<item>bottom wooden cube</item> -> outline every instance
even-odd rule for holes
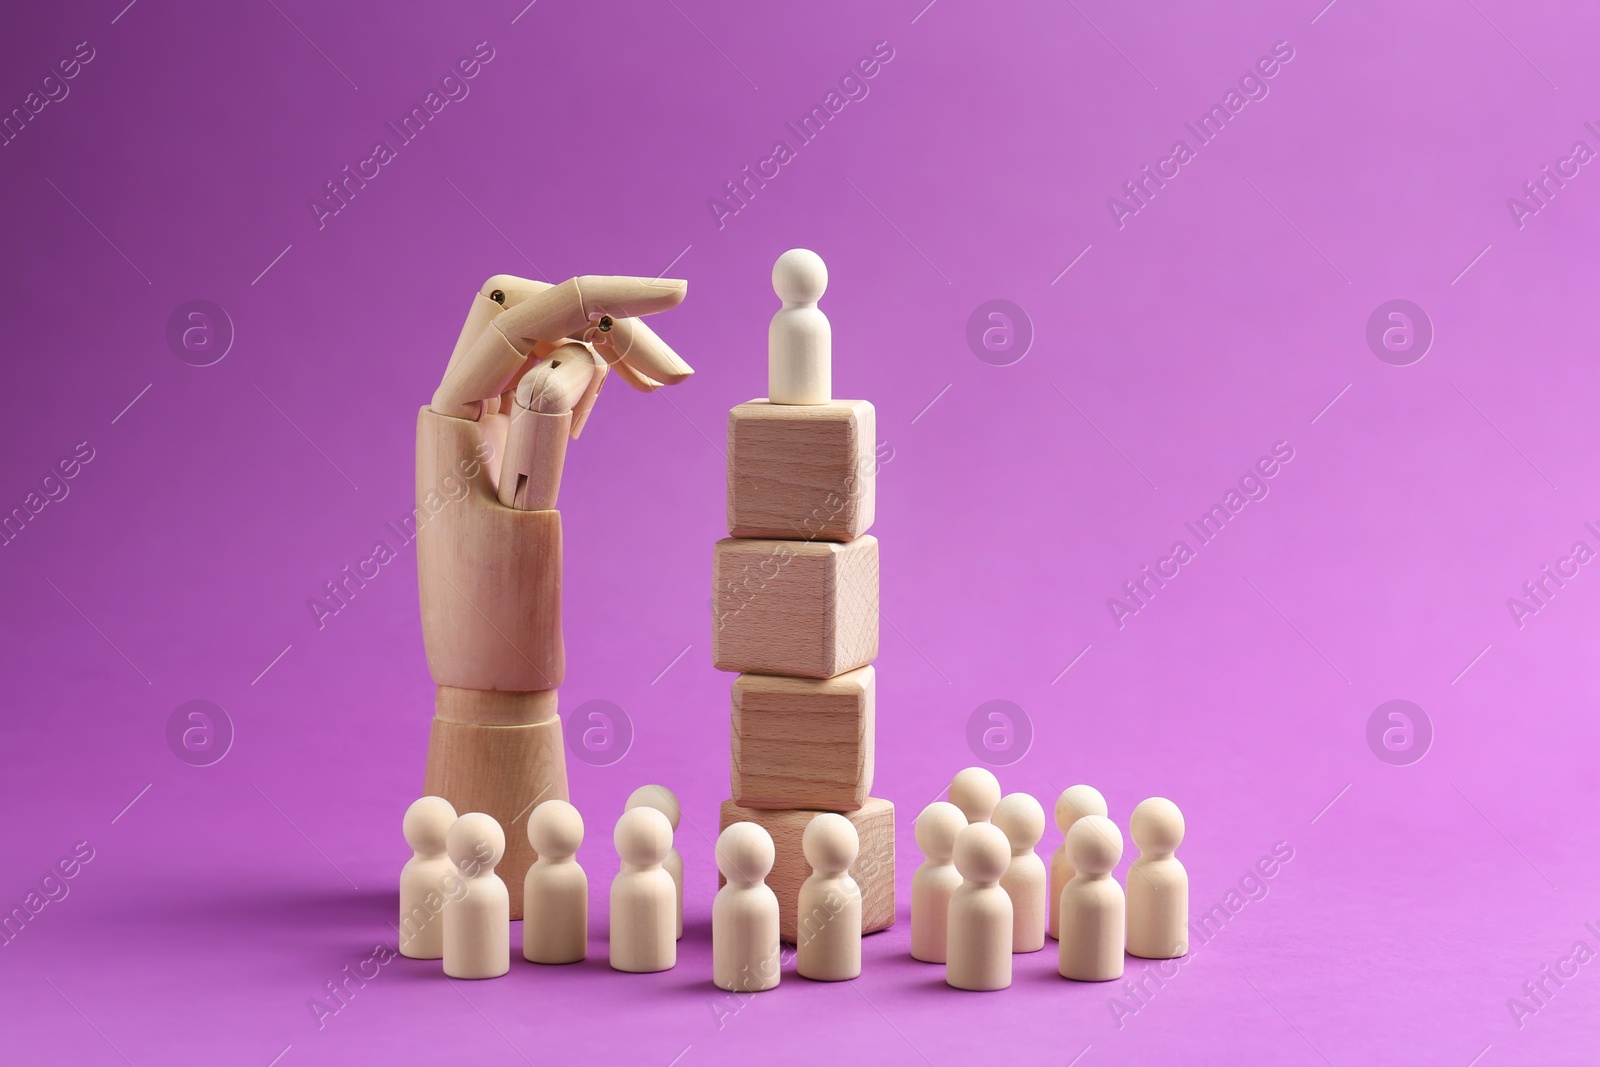
[[[894,807],[891,801],[872,797],[858,810],[840,813],[854,825],[861,841],[858,857],[850,872],[862,891],[862,933],[873,933],[891,927],[895,920],[895,850]],[[754,822],[768,831],[774,841],[776,862],[766,881],[779,900],[781,939],[794,944],[798,928],[798,898],[801,885],[811,872],[803,854],[801,841],[805,826],[820,812],[809,810],[761,810],[742,807],[727,799],[721,805],[719,831],[739,821]]]

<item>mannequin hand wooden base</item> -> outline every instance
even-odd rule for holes
[[[468,690],[439,686],[422,793],[447,799],[459,813],[482,812],[493,816],[504,830],[507,848],[496,872],[507,885],[520,888],[511,895],[511,919],[522,918],[522,883],[536,856],[527,836],[527,816],[537,804],[550,799],[570,800],[564,758],[562,724],[556,712],[556,691],[508,692]]]

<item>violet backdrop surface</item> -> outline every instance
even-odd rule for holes
[[[57,496],[5,537],[2,912],[21,906],[80,841],[92,855],[0,949],[7,1062],[308,1064],[354,1062],[978,1062],[1547,1064],[1591,1061],[1600,1028],[1600,855],[1594,834],[1600,465],[1593,300],[1600,207],[1600,87],[1593,6],[1476,0],[1420,4],[811,3],[179,3],[69,2],[10,11],[0,42],[0,109],[39,107],[0,144],[8,422],[0,468],[0,512]],[[681,275],[690,298],[653,323],[699,373],[652,397],[608,387],[565,471],[567,711],[611,701],[634,735],[619,761],[568,759],[573,798],[587,819],[593,951],[584,965],[447,984],[432,964],[396,959],[321,1020],[309,1004],[392,939],[401,812],[419,791],[432,694],[418,627],[415,552],[394,529],[413,507],[413,434],[477,286],[494,273]],[[772,259],[798,245],[828,260],[836,394],[877,405],[883,584],[875,793],[898,805],[899,923],[866,941],[863,977],[837,986],[797,980],[742,1003],[710,986],[711,847],[728,776],[728,677],[709,667],[711,545],[722,534],[725,410],[763,392]],[[1144,796],[1169,796],[1185,810],[1193,917],[1221,906],[1210,940],[1142,992],[1059,980],[1052,950],[1018,958],[1010,991],[962,996],[907,956],[913,817],[974,754],[968,721],[991,700],[1016,707],[981,757],[1045,804],[1075,781],[1098,785],[1120,825]],[[659,780],[683,798],[688,911],[678,967],[653,977],[612,974],[604,963],[611,824],[633,787]],[[195,767],[169,747],[168,719],[192,699],[220,706],[234,735],[222,760]],[[168,343],[169,319],[194,299],[222,308],[232,345],[197,351]],[[382,541],[395,557],[329,617],[308,605]],[[1124,591],[1183,540],[1194,556],[1137,602]],[[1247,501],[1208,544],[1187,528],[1237,487]],[[437,89],[445,103],[409,143],[388,128]],[[337,200],[321,199],[384,140],[393,154]],[[1398,699],[1416,711],[1369,745],[1373,713]],[[793,127],[832,93],[838,110],[808,142]],[[1209,142],[1190,129],[1216,104],[1229,120]],[[475,77],[440,82],[479,47]],[[1272,478],[1240,480],[1277,447]],[[1293,858],[1251,878],[1275,846]]]

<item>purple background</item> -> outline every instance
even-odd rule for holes
[[[951,1065],[1009,1051],[1021,1062],[1556,1063],[1591,1057],[1600,1031],[1600,964],[1586,965],[1519,1027],[1506,1002],[1600,926],[1593,656],[1600,583],[1587,566],[1520,628],[1506,602],[1600,521],[1593,285],[1600,177],[1587,165],[1520,227],[1506,203],[1600,121],[1592,6],[1461,2],[1208,5],[726,2],[385,4],[73,2],[11,15],[0,41],[0,107],[12,109],[84,39],[95,57],[0,154],[10,413],[0,474],[0,510],[14,508],[79,441],[95,456],[0,554],[6,589],[1,910],[15,907],[80,840],[95,856],[0,954],[9,1060],[99,1063],[592,1062],[834,1061],[838,1055]],[[475,288],[501,270],[557,281],[581,272],[689,277],[690,299],[655,325],[700,373],[654,397],[610,387],[566,469],[568,708],[609,699],[632,719],[633,748],[611,767],[570,761],[573,797],[589,821],[592,958],[562,972],[518,965],[500,982],[447,985],[429,963],[393,961],[319,1031],[307,1001],[392,935],[401,814],[418,790],[432,698],[418,628],[414,553],[384,526],[412,508],[414,411],[430,397]],[[899,805],[900,923],[866,942],[864,976],[847,985],[784,982],[741,1008],[709,985],[710,843],[727,780],[729,678],[709,668],[709,561],[723,522],[725,409],[762,392],[771,260],[799,244],[828,259],[837,395],[872,399],[891,459],[878,480],[883,566],[877,792]],[[1099,785],[1121,825],[1141,797],[1165,794],[1185,809],[1194,913],[1211,908],[1280,840],[1295,857],[1135,1014],[1114,1020],[1108,988],[1056,979],[1052,951],[1019,958],[1009,992],[964,997],[907,956],[913,817],[971,754],[967,718],[990,699],[1019,704],[1036,736],[1001,782],[1045,801],[1076,780]],[[655,780],[683,796],[688,928],[675,971],[624,977],[604,964],[611,825],[629,791]],[[1279,440],[1295,455],[1217,539],[1119,630],[1106,603]],[[1294,51],[1257,99],[1120,229],[1106,204],[1280,40]],[[470,87],[320,229],[308,204],[480,40],[495,50]],[[894,56],[817,138],[720,228],[708,204],[881,41]],[[186,366],[164,339],[168,315],[191,298],[222,305],[238,337],[215,366]],[[221,763],[193,768],[167,748],[167,717],[191,698],[224,707],[237,736]],[[1437,335],[1421,362],[1389,366],[1365,342],[1368,316],[1392,298],[1423,307]],[[1419,704],[1436,733],[1425,759],[1393,767],[1367,747],[1367,719],[1391,698]],[[1024,359],[994,367],[968,348],[968,316],[992,298],[1019,304],[1036,336]],[[382,538],[400,555],[319,631],[306,602]]]

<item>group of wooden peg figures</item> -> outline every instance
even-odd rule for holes
[[[1044,809],[1032,795],[1019,792],[1002,796],[999,782],[989,770],[973,767],[959,772],[949,785],[948,800],[931,802],[915,820],[916,840],[926,859],[914,874],[912,892],[912,956],[918,960],[945,964],[947,984],[962,990],[999,990],[1012,984],[1012,954],[1043,950],[1047,937],[1058,939],[1060,976],[1079,981],[1110,981],[1123,976],[1125,953],[1148,959],[1174,959],[1188,952],[1188,877],[1175,852],[1184,835],[1184,818],[1175,804],[1164,798],[1146,799],[1133,810],[1128,828],[1141,853],[1128,869],[1126,894],[1111,874],[1122,858],[1124,841],[1101,793],[1090,785],[1073,785],[1057,798],[1053,818],[1065,837],[1052,856],[1048,871],[1035,850],[1045,831]]]
[[[399,951],[408,958],[441,960],[446,976],[472,979],[500,977],[510,970],[510,892],[494,870],[506,850],[503,830],[493,817],[479,812],[459,816],[445,799],[428,795],[410,805],[402,829],[413,854],[400,873]],[[621,865],[610,892],[609,965],[617,971],[644,973],[672,969],[683,930],[683,862],[672,842],[681,814],[677,798],[662,785],[647,785],[632,793],[613,834]],[[764,881],[776,858],[771,836],[758,824],[740,821],[724,830],[716,843],[717,864],[727,883],[718,893],[713,910],[714,978],[721,988],[754,991],[778,984],[779,925],[777,897]],[[586,959],[588,931],[587,876],[574,858],[585,833],[581,814],[567,801],[549,800],[533,808],[528,820],[528,839],[537,857],[523,880],[523,958],[536,964],[568,964]],[[805,932],[798,949],[800,974],[820,980],[851,979],[860,973],[861,895],[848,871],[860,847],[854,826],[842,815],[821,812],[803,831],[803,851],[814,872],[801,886],[799,901]]]
[[[411,804],[404,818],[403,833],[414,854],[401,871],[399,951],[408,958],[441,959],[446,976],[473,979],[500,977],[510,970],[510,901],[508,888],[493,869],[505,853],[505,834],[496,819],[482,812],[459,815],[445,799],[428,795]],[[610,966],[624,972],[655,972],[674,967],[677,941],[682,935],[682,859],[672,842],[681,814],[676,797],[663,786],[646,785],[632,793],[614,830],[614,843],[622,863],[610,891]],[[534,808],[528,818],[527,837],[537,857],[525,876],[523,887],[523,957],[531,963],[566,964],[586,959],[588,927],[588,878],[575,858],[585,831],[579,811],[565,800],[548,800]]]
[[[1188,951],[1188,879],[1175,853],[1185,831],[1182,813],[1166,798],[1145,799],[1131,814],[1128,828],[1141,853],[1128,870],[1126,894],[1111,874],[1122,858],[1123,838],[1100,792],[1077,784],[1060,795],[1053,815],[1064,837],[1047,867],[1035,851],[1046,829],[1043,806],[1027,793],[1002,794],[997,778],[984,768],[966,768],[953,778],[945,800],[930,803],[915,820],[916,842],[926,857],[912,879],[911,957],[945,965],[948,985],[963,990],[999,990],[1012,984],[1012,955],[1042,950],[1048,936],[1059,941],[1059,974],[1078,981],[1109,981],[1123,976],[1125,953],[1148,959],[1175,959]],[[442,959],[444,974],[458,978],[496,978],[510,970],[510,899],[494,869],[506,849],[503,831],[493,818],[480,812],[458,816],[447,801],[430,795],[410,805],[403,834],[414,853],[400,877],[400,953],[417,959]],[[672,841],[681,813],[675,795],[657,784],[634,791],[613,833],[621,865],[610,891],[609,964],[621,972],[654,972],[673,968],[683,928],[683,862]],[[716,843],[716,863],[725,882],[712,904],[713,981],[721,989],[751,993],[776,987],[780,979],[779,901],[765,880],[776,860],[773,839],[764,827],[745,820],[724,828]],[[850,870],[860,850],[857,832],[847,817],[822,811],[802,831],[802,850],[811,872],[798,889],[796,973],[820,981],[850,980],[861,974],[862,896]],[[535,964],[567,964],[587,958],[588,878],[574,858],[584,833],[582,815],[567,801],[549,800],[535,807],[528,818],[528,838],[537,856],[523,884],[523,958]]]
[[[1005,795],[992,772],[976,767],[960,771],[948,786],[947,800],[930,803],[915,821],[916,840],[926,859],[912,877],[911,957],[946,966],[946,982],[956,989],[986,991],[1010,987],[1013,954],[1040,951],[1049,937],[1059,940],[1059,974],[1078,981],[1108,981],[1122,977],[1125,953],[1149,959],[1175,958],[1187,954],[1188,878],[1175,852],[1185,832],[1182,814],[1170,800],[1152,797],[1135,807],[1129,827],[1140,854],[1127,873],[1127,894],[1111,875],[1123,856],[1123,838],[1098,790],[1086,785],[1072,786],[1057,799],[1054,818],[1064,837],[1047,868],[1035,851],[1046,829],[1041,803],[1025,792]],[[726,828],[717,842],[717,863],[727,883],[717,894],[713,911],[714,981],[722,989],[752,993],[779,984],[779,904],[762,880],[773,865],[773,842],[762,826],[742,821]],[[801,842],[812,872],[799,891],[796,971],[801,977],[826,981],[849,980],[861,973],[861,893],[849,870],[857,857],[858,837],[848,818],[821,812],[806,825]]]

